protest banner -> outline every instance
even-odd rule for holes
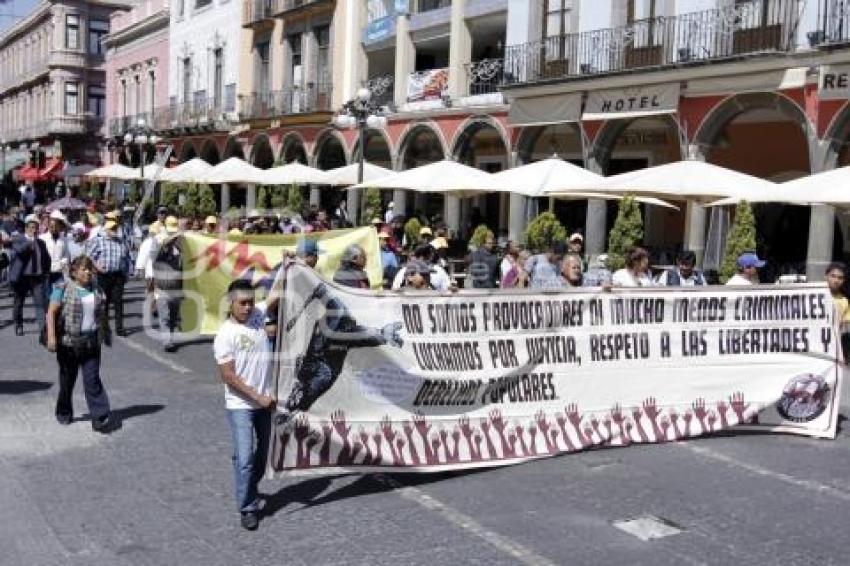
[[[364,228],[337,230],[308,234],[232,236],[222,235],[213,237],[187,231],[183,236],[185,260],[183,286],[186,297],[181,307],[182,327],[186,333],[215,334],[225,317],[226,305],[222,300],[231,281],[241,278],[247,278],[259,286],[270,287],[274,272],[280,266],[284,251],[294,252],[299,239],[307,237],[317,242],[319,249],[317,270],[330,279],[339,266],[342,252],[350,244],[360,244],[367,253],[366,271],[373,287],[381,286],[382,272],[377,234],[373,227]]]
[[[610,292],[588,289],[555,292],[473,291],[445,295],[432,292],[373,293],[339,288],[305,267],[296,264],[286,268],[277,378],[278,403],[267,475],[348,469],[424,472],[510,464],[595,446],[672,441],[713,432],[744,423],[762,430],[835,438],[841,367],[831,294],[823,285],[618,289]]]

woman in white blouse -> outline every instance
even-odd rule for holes
[[[638,287],[653,286],[653,282],[649,272],[649,255],[647,251],[640,247],[635,247],[626,254],[626,267],[616,271],[612,277],[612,284],[616,287]]]

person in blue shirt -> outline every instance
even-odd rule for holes
[[[399,269],[399,261],[396,254],[389,245],[391,235],[386,231],[381,231],[378,236],[380,245],[381,255],[381,261],[383,272],[383,288],[389,289],[394,278]]]

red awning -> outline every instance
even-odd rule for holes
[[[19,180],[33,182],[38,180],[39,171],[37,167],[34,167],[30,165],[26,165],[18,171],[17,176]]]
[[[62,172],[63,164],[61,160],[55,158],[51,158],[46,161],[45,167],[41,169],[28,165],[22,168],[18,173],[18,179],[30,182],[40,182],[56,179],[56,174]]]

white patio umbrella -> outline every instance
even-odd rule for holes
[[[622,200],[626,195],[610,193],[576,192],[570,191],[562,193],[550,193],[545,196],[561,200],[583,200],[592,199],[615,200]],[[634,196],[635,200],[640,203],[646,204],[679,210],[679,207],[664,200],[652,197]]]
[[[436,193],[453,196],[462,197],[474,196],[487,193],[498,192],[498,188],[493,186],[491,174],[469,166],[463,165],[451,160],[443,160],[428,164],[348,187],[351,189],[356,189],[372,187],[383,189],[405,189],[419,192]]]
[[[170,182],[196,182],[203,175],[214,167],[200,158],[195,158],[170,169],[163,170],[159,180]]]
[[[850,192],[846,191],[850,183],[850,166],[847,166],[803,177],[776,185],[774,190],[766,194],[754,195],[746,200],[755,203],[779,203],[797,205],[815,205],[820,204],[844,207],[850,205]],[[744,199],[736,198],[727,198],[710,203],[710,206],[735,204]]]
[[[491,180],[494,187],[498,187],[504,191],[508,191],[532,197],[548,196],[548,193],[562,192],[599,183],[604,177],[556,157],[551,157],[540,161],[506,170],[493,174]]]
[[[108,179],[137,180],[140,177],[138,171],[120,164],[113,164],[95,169],[85,174],[84,176],[93,178]]]
[[[349,165],[329,170],[325,172],[326,176],[323,184],[335,186],[345,186],[358,184],[359,164],[357,163]],[[364,182],[376,180],[394,173],[392,170],[368,163],[364,163],[363,178]]]
[[[155,180],[163,181],[163,175],[167,169],[155,163],[145,164],[143,174],[141,167],[133,170],[136,172],[136,179]]]
[[[778,184],[705,162],[694,160],[683,160],[604,178],[599,183],[573,189],[579,192],[609,193],[622,194],[629,193],[639,196],[647,196],[707,202],[726,197],[742,198],[749,200],[776,190]]]
[[[195,182],[199,182],[213,184],[237,184],[241,183],[252,184],[265,184],[263,170],[257,168],[242,159],[236,157],[232,157],[209,169],[206,173],[200,174]]]
[[[324,171],[304,165],[298,162],[293,162],[288,164],[266,170],[262,170],[263,183],[269,185],[313,184],[324,184],[326,174]]]

